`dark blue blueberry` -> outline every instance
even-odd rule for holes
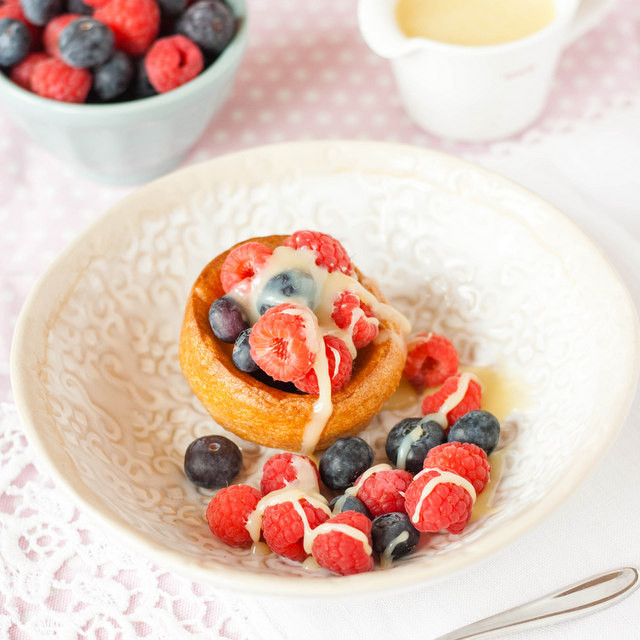
[[[389,560],[396,560],[411,553],[419,542],[420,536],[419,532],[412,524],[408,515],[400,512],[394,512],[381,515],[375,518],[372,523],[371,533],[374,552]]]
[[[160,10],[162,18],[170,18],[179,16],[185,9],[187,5],[187,0],[156,0]]]
[[[59,36],[58,45],[61,58],[69,65],[76,68],[90,68],[105,63],[114,54],[114,35],[110,28],[103,23],[91,17],[82,17],[73,21],[63,29]]]
[[[486,411],[480,410],[475,410],[467,413],[462,416],[451,426],[448,438],[449,442],[455,441],[474,444],[483,449],[488,455],[494,450],[498,443],[500,435],[500,423],[494,415]]]
[[[134,75],[135,71],[134,65],[132,61],[124,52],[116,51],[111,58],[104,63],[95,68],[93,72],[93,83],[92,88],[95,95],[101,102],[107,102],[115,99],[123,95],[130,85]]]
[[[304,393],[295,386],[292,382],[288,382],[276,380],[270,376],[259,367],[256,371],[249,373],[252,377],[266,385],[285,392],[302,395]]]
[[[62,0],[20,0],[21,7],[26,18],[32,25],[43,26],[62,11]]]
[[[2,18],[0,21],[0,66],[4,66],[8,67],[21,61],[28,54],[31,42],[31,37],[28,28],[20,21],[8,18]]]
[[[355,496],[345,496],[344,494],[335,497],[330,503],[329,507],[335,515],[336,514],[346,511],[355,511],[362,514],[371,519],[372,515],[364,503]]]
[[[71,13],[83,15],[92,15],[94,8],[84,3],[83,0],[66,0],[66,13]]]
[[[436,422],[432,420],[426,420],[419,418],[405,418],[395,425],[388,434],[385,446],[386,455],[393,464],[414,474],[422,470],[424,461],[430,449],[446,442],[447,438],[443,428]],[[405,447],[410,443],[409,450],[403,449],[407,455],[404,462],[398,460],[398,451],[404,441]],[[408,435],[414,431],[413,437]]]
[[[251,327],[241,332],[235,341],[232,353],[232,358],[235,366],[240,370],[248,373],[252,373],[260,369],[251,356],[250,349],[249,339],[251,332]]]
[[[242,466],[242,454],[237,445],[224,436],[210,435],[198,438],[189,445],[184,455],[184,470],[188,479],[196,486],[210,489],[229,485],[237,476]]]
[[[373,451],[369,444],[361,438],[353,435],[336,440],[323,454],[319,466],[320,476],[325,485],[331,489],[341,491],[352,485],[358,477],[372,465],[374,456]]]
[[[315,307],[317,295],[317,284],[311,275],[305,271],[298,269],[292,269],[282,272],[270,278],[264,286],[256,303],[258,312],[261,316],[270,308],[286,302],[300,303],[311,309]]]
[[[199,46],[205,54],[214,55],[219,55],[231,40],[235,32],[235,18],[227,5],[220,0],[199,0],[187,8],[177,22],[176,31],[189,38]]]
[[[157,91],[151,84],[148,78],[144,62],[145,58],[143,57],[138,60],[135,82],[133,84],[132,98],[137,99],[151,97],[157,95]]]
[[[214,301],[209,310],[209,322],[213,332],[216,337],[221,340],[228,343],[234,343],[238,337],[240,333],[249,327],[244,311],[233,299],[227,296],[224,296]]]

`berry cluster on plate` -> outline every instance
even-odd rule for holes
[[[378,320],[370,307],[351,288],[357,282],[353,279],[339,280],[344,289],[328,286],[326,274],[339,273],[352,277],[354,269],[346,251],[338,240],[325,233],[303,230],[291,234],[275,252],[259,242],[252,241],[239,245],[230,252],[222,265],[220,276],[225,295],[215,300],[209,309],[209,321],[214,335],[224,342],[233,343],[233,362],[238,369],[272,385],[291,391],[318,395],[324,372],[328,370],[331,394],[341,391],[350,380],[357,351],[367,346],[378,334]],[[317,267],[313,270],[303,261],[306,255]]]
[[[261,544],[288,560],[309,563],[309,559],[336,574],[349,575],[372,570],[377,562],[383,568],[411,553],[420,543],[422,533],[461,533],[470,520],[474,502],[489,482],[491,467],[488,456],[498,444],[501,426],[495,416],[481,409],[481,386],[471,375],[458,372],[458,355],[452,344],[439,334],[423,333],[410,339],[404,375],[418,390],[441,387],[423,397],[422,406],[423,416],[403,419],[388,432],[385,449],[389,463],[374,464],[374,451],[364,439],[353,435],[336,440],[322,455],[318,466],[310,457],[293,453],[276,453],[264,465],[259,489],[245,484],[232,484],[241,466],[241,453],[234,444],[233,453],[220,453],[222,448],[208,449],[200,439],[192,443],[185,457],[185,472],[198,486],[221,487],[208,505],[206,518],[213,535],[230,545],[245,548]],[[233,469],[228,473],[220,473],[220,469]]]
[[[107,103],[142,98],[170,91],[195,78],[217,58],[235,35],[236,19],[224,0],[75,0],[5,0],[0,5],[0,66],[16,84],[43,97],[71,103]]]

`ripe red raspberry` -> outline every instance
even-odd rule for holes
[[[322,343],[316,318],[308,308],[285,303],[269,309],[260,317],[253,327],[249,339],[251,357],[258,366],[274,379],[287,382],[299,379],[307,373],[313,365]]]
[[[32,52],[20,62],[13,66],[10,71],[10,79],[23,88],[30,91],[32,90],[31,81],[32,75],[35,68],[40,62],[50,59],[48,55],[42,52]]]
[[[91,7],[96,8],[102,7],[109,3],[112,0],[83,0],[84,4],[85,4]]]
[[[42,37],[44,51],[53,57],[60,58],[58,43],[59,37],[62,31],[72,22],[77,19],[83,17],[79,14],[69,13],[56,16],[45,25]]]
[[[312,555],[320,566],[340,575],[350,575],[369,571],[373,569],[374,562],[372,557],[371,520],[364,515],[354,511],[343,511],[315,529],[312,547]]]
[[[345,291],[335,300],[331,317],[338,328],[344,329],[350,326],[354,320],[352,335],[352,339],[357,350],[360,349],[376,338],[378,334],[378,323],[373,312],[370,307],[361,301],[355,293],[349,291]]]
[[[318,493],[320,480],[319,472],[316,463],[306,455],[284,452],[270,457],[265,463],[263,467],[261,481],[261,492],[265,495],[273,491],[288,487],[298,488],[308,493]]]
[[[353,360],[345,342],[333,336],[325,335],[323,338],[324,341],[329,373],[331,384],[331,394],[335,393],[344,388],[351,378],[353,366]],[[302,391],[311,394],[318,394],[319,390],[318,379],[315,371],[312,367],[303,377],[293,381],[296,387]]]
[[[422,411],[423,415],[442,413],[446,414],[448,426],[452,425],[459,418],[468,412],[480,409],[482,390],[480,385],[472,374],[464,373],[449,377],[437,392],[424,396],[422,404]],[[460,383],[468,385],[462,398],[455,403],[456,392]]]
[[[92,79],[91,72],[86,69],[74,68],[55,58],[51,58],[36,65],[31,76],[31,84],[33,92],[43,97],[70,103],[84,103],[91,87]]]
[[[160,13],[159,8],[155,0],[111,0],[104,5],[95,9],[93,17],[107,25],[112,30],[115,40],[115,48],[136,57],[143,56],[156,38],[160,23]]]
[[[268,261],[272,255],[272,251],[264,245],[258,242],[247,242],[232,249],[227,256],[222,266],[220,274],[221,282],[223,288],[226,294],[232,289],[242,283],[248,284],[251,279]]]
[[[404,511],[405,497],[405,492],[413,480],[413,476],[410,472],[398,469],[382,469],[371,474],[358,489],[357,498],[363,502],[374,517],[387,513]]]
[[[352,275],[354,272],[353,266],[346,251],[339,241],[327,234],[315,231],[302,230],[294,233],[285,240],[284,245],[296,249],[309,249],[315,252],[316,256],[316,265],[324,267],[330,272],[338,270],[348,275]]]
[[[330,511],[315,505],[301,495],[301,497],[268,506],[264,511],[262,519],[262,530],[265,541],[272,551],[291,560],[302,561],[309,555],[304,546],[305,533],[316,528],[330,517]],[[303,511],[305,522],[292,500],[296,500],[299,504],[298,507]]]
[[[481,493],[488,482],[491,468],[487,455],[479,446],[470,443],[450,442],[432,448],[425,457],[424,468],[435,468],[456,473],[471,482],[477,494]]]
[[[174,89],[195,78],[203,69],[203,57],[201,51],[197,45],[183,35],[175,35],[170,37],[160,38],[154,42],[145,57],[145,67],[150,83],[160,94]]]
[[[425,469],[416,475],[406,491],[405,498],[405,510],[415,528],[422,532],[438,532],[446,529],[451,533],[460,533],[469,521],[473,504],[475,500],[475,493],[473,487],[468,481],[454,473],[435,469]],[[432,481],[431,490],[424,488]]]
[[[211,500],[206,511],[206,519],[213,534],[228,544],[235,547],[250,547],[253,541],[246,527],[247,520],[255,509],[262,496],[258,490],[248,485],[238,484],[219,490]]]
[[[423,332],[412,337],[407,344],[407,357],[404,372],[405,377],[416,389],[420,390],[426,387],[435,387],[443,384],[446,379],[456,374],[459,364],[459,358],[456,349],[448,339],[441,335],[429,332]]]

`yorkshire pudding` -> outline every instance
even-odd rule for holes
[[[232,360],[232,345],[221,341],[215,337],[209,323],[209,308],[214,301],[225,294],[220,279],[220,270],[231,248],[211,261],[200,274],[193,286],[188,299],[180,337],[179,353],[182,370],[193,391],[217,423],[242,438],[267,447],[310,453],[315,449],[324,449],[340,437],[356,434],[365,428],[396,389],[401,379],[406,355],[404,336],[408,331],[408,324],[398,312],[379,318],[379,334],[375,340],[358,351],[352,377],[346,386],[331,396],[332,410],[318,437],[311,444],[303,438],[305,431],[319,411],[313,409],[319,400],[318,396],[289,393],[270,386],[237,369]],[[388,304],[376,284],[355,269],[355,278],[382,303]],[[284,242],[287,236],[278,235],[251,239],[244,242],[260,242],[273,250]]]

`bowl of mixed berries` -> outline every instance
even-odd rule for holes
[[[9,0],[0,6],[0,105],[38,143],[91,178],[112,183],[139,183],[166,173],[180,162],[227,100],[247,45],[247,16],[245,0],[87,0]]]

